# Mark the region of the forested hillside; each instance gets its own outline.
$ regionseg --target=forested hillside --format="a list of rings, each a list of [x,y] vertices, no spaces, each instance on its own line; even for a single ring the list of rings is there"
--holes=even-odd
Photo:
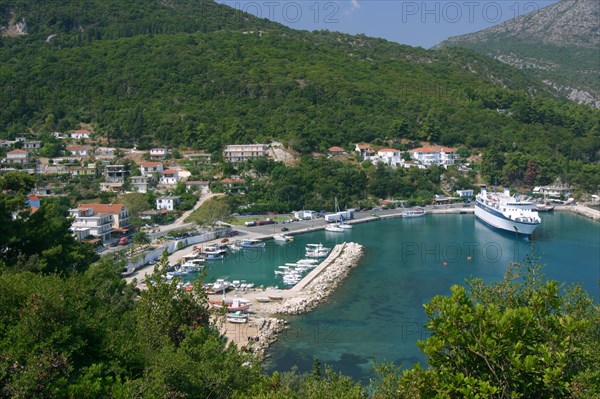
[[[405,138],[478,148],[497,145],[537,154],[554,154],[566,159],[597,160],[600,147],[598,112],[555,99],[545,85],[510,67],[467,50],[426,51],[363,36],[352,36],[338,33],[295,31],[210,2],[141,2],[139,7],[115,1],[67,2],[51,9],[47,2],[16,2],[8,15],[18,20],[24,18],[30,34],[0,39],[0,84],[4,106],[0,111],[0,134],[14,136],[28,129],[53,131],[74,128],[82,121],[95,123],[99,132],[117,142],[143,148],[156,144],[197,148],[218,153],[223,144],[279,139],[303,153],[361,141]],[[85,6],[86,13],[71,12]]]

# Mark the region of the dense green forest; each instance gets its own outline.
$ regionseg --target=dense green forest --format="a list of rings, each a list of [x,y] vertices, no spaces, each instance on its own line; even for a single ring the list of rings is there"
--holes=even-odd
[[[466,287],[454,286],[450,296],[438,296],[425,306],[431,336],[419,344],[428,358],[427,369],[418,365],[402,372],[390,364],[381,364],[371,384],[365,387],[315,361],[312,372],[303,375],[293,371],[264,375],[252,356],[228,345],[212,321],[203,292],[198,288],[190,292],[177,289],[177,279],[169,283],[160,277],[167,264],[166,255],[159,263],[146,289],[141,291],[119,277],[123,264],[107,256],[98,261],[70,235],[63,213],[54,213],[52,204],[44,204],[34,215],[22,206],[30,183],[26,175],[13,171],[0,177],[0,217],[11,224],[3,231],[0,250],[0,269],[0,398],[282,398],[314,399],[321,398],[525,398],[597,398],[600,391],[599,334],[600,312],[590,297],[578,287],[565,289],[556,282],[546,280],[536,262],[531,259],[510,267],[503,281],[486,285],[480,280],[470,280]],[[36,252],[30,252],[21,240],[30,240],[33,224],[45,240],[36,243]]]
[[[428,51],[371,38],[325,31],[317,32],[296,31],[210,2],[199,2],[196,8],[189,1],[147,2],[137,8],[115,0],[104,3],[97,1],[60,3],[18,2],[11,9],[17,19],[23,16],[30,26],[31,35],[0,38],[0,84],[4,106],[0,111],[0,134],[10,137],[29,129],[40,131],[66,130],[77,127],[79,122],[95,122],[98,132],[117,143],[145,148],[155,144],[195,148],[218,153],[224,144],[267,141],[275,137],[302,153],[363,141],[412,139],[478,148],[495,145],[532,154],[596,163],[600,147],[599,112],[553,98],[545,85],[515,69],[468,50],[455,49]],[[157,28],[128,31],[131,20],[136,27],[147,23]],[[86,13],[73,12],[85,4]],[[59,34],[46,42],[45,38],[51,33]],[[197,25],[187,23],[194,18]]]

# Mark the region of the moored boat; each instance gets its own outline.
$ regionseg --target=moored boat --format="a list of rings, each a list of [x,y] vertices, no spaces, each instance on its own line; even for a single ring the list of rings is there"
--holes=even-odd
[[[240,245],[243,249],[247,249],[264,248],[265,246],[265,242],[255,239],[248,239],[240,241]]]
[[[289,242],[293,241],[293,237],[289,236],[285,234],[277,234],[273,236],[274,241],[279,242]]]
[[[528,201],[523,201],[519,199],[518,195],[510,196],[510,192],[507,188],[502,192],[489,192],[483,187],[481,191],[476,197],[475,216],[481,221],[495,228],[525,236],[530,236],[540,224],[541,220],[535,208],[534,204]]]
[[[326,257],[329,253],[331,249],[323,246],[322,244],[307,244],[306,247],[306,257],[311,258],[317,258]]]
[[[336,225],[330,225],[326,227],[325,230],[329,232],[344,232],[344,229],[343,229]]]
[[[402,217],[405,218],[409,218],[420,217],[425,215],[425,210],[421,208],[417,207],[407,209],[402,212]]]

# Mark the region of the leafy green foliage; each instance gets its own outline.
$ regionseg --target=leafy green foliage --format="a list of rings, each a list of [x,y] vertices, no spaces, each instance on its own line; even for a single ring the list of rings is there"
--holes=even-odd
[[[384,366],[375,388],[385,397],[501,398],[551,398],[562,397],[583,398],[593,392],[598,392],[597,370],[600,365],[596,353],[600,340],[597,327],[600,313],[592,300],[579,286],[562,292],[558,282],[545,280],[537,264],[530,260],[521,264],[513,264],[501,282],[485,284],[479,278],[468,281],[468,289],[459,285],[451,288],[452,296],[437,296],[424,308],[430,320],[427,326],[432,332],[431,336],[419,344],[427,356],[429,368],[425,370],[416,367],[395,379],[389,375],[394,370]],[[404,394],[393,396],[394,389]]]

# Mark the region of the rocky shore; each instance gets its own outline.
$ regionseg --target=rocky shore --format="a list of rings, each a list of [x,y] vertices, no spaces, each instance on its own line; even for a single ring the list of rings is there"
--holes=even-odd
[[[363,253],[363,246],[356,243],[345,243],[335,247],[328,258],[310,273],[292,289],[278,292],[282,299],[278,302],[260,303],[253,300],[253,313],[269,315],[252,320],[258,329],[254,340],[247,342],[245,347],[250,348],[259,359],[263,359],[267,348],[277,340],[278,334],[286,328],[287,322],[270,316],[275,315],[295,315],[312,311],[321,303],[327,300],[335,289],[358,263]]]

